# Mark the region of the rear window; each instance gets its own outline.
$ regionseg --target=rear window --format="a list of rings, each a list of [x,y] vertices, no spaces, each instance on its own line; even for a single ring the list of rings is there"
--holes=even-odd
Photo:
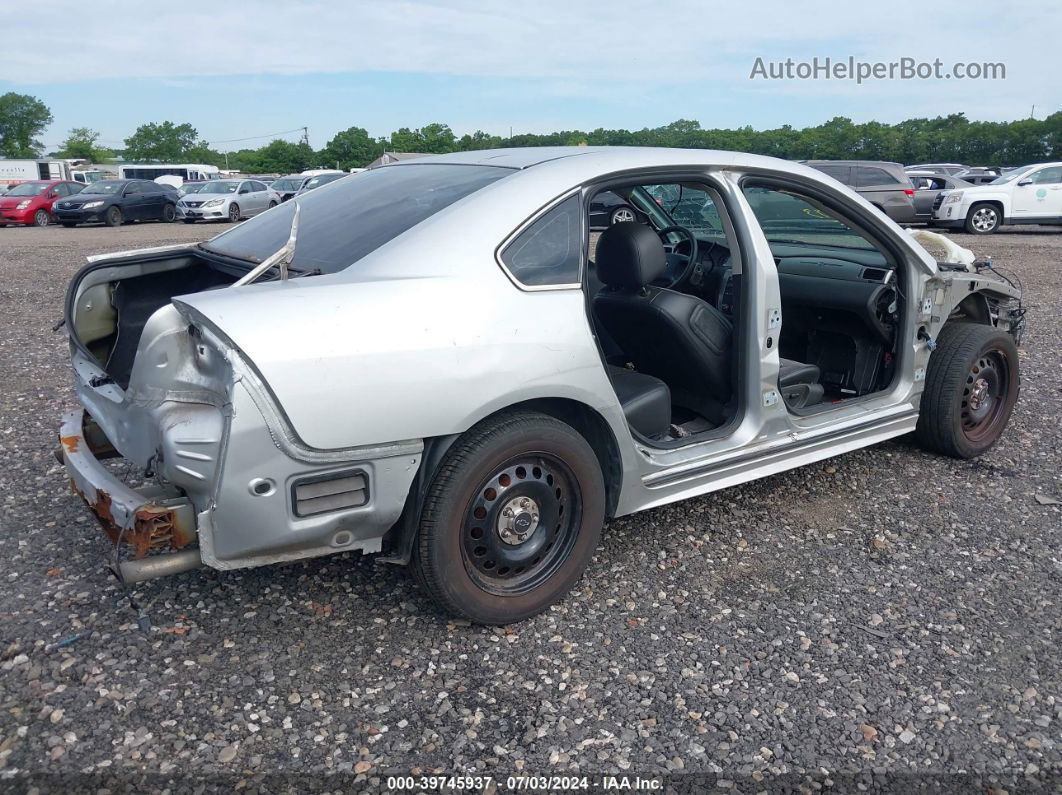
[[[894,176],[884,169],[876,167],[858,166],[854,168],[852,184],[856,187],[866,187],[896,184],[902,184],[898,178]]]
[[[292,266],[302,270],[318,269],[326,273],[338,272],[445,208],[513,172],[499,167],[440,164],[421,164],[385,167],[370,170],[341,181],[327,191],[305,193],[268,213],[261,214],[203,244],[207,251],[258,263],[281,248],[288,239],[296,201],[301,208],[297,241]]]

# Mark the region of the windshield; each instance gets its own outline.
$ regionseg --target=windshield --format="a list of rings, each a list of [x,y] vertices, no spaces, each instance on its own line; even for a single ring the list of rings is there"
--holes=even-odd
[[[204,183],[184,183],[181,188],[185,195],[201,192],[204,187]]]
[[[876,250],[875,246],[851,226],[805,198],[780,189],[749,185],[743,192],[769,243],[808,245],[853,249]]]
[[[94,183],[86,186],[81,193],[84,194],[116,194],[121,192],[127,182],[115,180],[111,181],[107,180]]]
[[[986,184],[1005,184],[1021,177],[1033,169],[1036,165],[1030,165],[1018,168],[993,180]]]
[[[271,185],[275,190],[284,191],[296,190],[300,188],[302,183],[303,178],[285,178],[274,181]]]
[[[309,193],[255,217],[203,244],[204,250],[257,263],[280,249],[288,240],[296,201],[301,208],[298,235],[292,266],[301,270],[319,270],[326,273],[338,272],[445,208],[513,172],[501,167],[440,164],[409,165],[376,168],[344,180],[327,191]]]
[[[196,190],[197,193],[208,194],[221,194],[236,193],[240,184],[240,181],[217,180],[213,180],[205,183]]]
[[[48,183],[22,183],[10,189],[5,195],[10,196],[34,196],[39,195],[48,189]]]

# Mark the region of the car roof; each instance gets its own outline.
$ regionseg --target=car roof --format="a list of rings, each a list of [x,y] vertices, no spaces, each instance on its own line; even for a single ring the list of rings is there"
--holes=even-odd
[[[902,164],[891,161],[865,160],[853,159],[838,159],[836,160],[822,159],[820,160],[805,160],[800,162],[810,165],[826,164],[849,165],[860,165],[880,167],[897,167],[902,169]]]

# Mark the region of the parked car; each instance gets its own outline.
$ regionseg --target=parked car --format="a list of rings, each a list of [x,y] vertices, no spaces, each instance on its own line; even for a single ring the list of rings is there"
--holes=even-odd
[[[616,223],[637,221],[636,212],[632,206],[622,197],[610,191],[603,191],[596,194],[589,208],[589,226],[596,229],[605,228]]]
[[[935,202],[942,190],[959,190],[972,186],[958,177],[928,172],[907,171],[908,176],[915,188],[915,194],[913,199],[915,208],[915,221],[925,223],[932,223]]]
[[[187,223],[193,223],[198,220],[227,220],[234,223],[244,218],[253,216],[278,205],[280,201],[278,194],[258,180],[208,180],[193,194],[181,198],[177,203],[177,217]]]
[[[802,162],[827,174],[849,186],[897,223],[910,223],[915,220],[914,189],[901,164],[881,161],[843,160],[811,160]]]
[[[65,307],[76,392],[82,406],[63,417],[59,453],[73,484],[114,540],[134,553],[117,568],[127,583],[206,566],[225,571],[357,549],[411,568],[442,609],[491,625],[518,621],[548,608],[576,582],[598,546],[605,519],[682,500],[910,433],[930,450],[964,459],[980,455],[1001,437],[1018,395],[1018,345],[1024,322],[1020,291],[997,270],[938,263],[910,236],[817,170],[769,157],[702,150],[564,147],[466,152],[383,165],[265,213],[204,243],[97,256],[71,280]],[[623,196],[644,217],[604,230],[589,261],[587,210],[600,190]],[[678,193],[703,209],[695,225],[681,225],[655,197]],[[151,472],[146,486],[130,487],[98,459],[105,454]]]
[[[52,208],[56,200],[78,193],[84,186],[80,182],[50,180],[42,181],[25,182],[14,186],[0,198],[0,226],[11,225],[31,225],[42,227],[52,222]]]
[[[986,184],[942,192],[934,202],[933,224],[940,226],[963,229],[972,234],[991,234],[1005,224],[1062,225],[1062,161],[1027,166],[1007,173]]]
[[[300,195],[350,175],[346,172],[329,172],[310,176],[303,184],[296,195]]]
[[[177,192],[180,198],[186,195],[197,193],[201,189],[208,184],[208,181],[190,181],[182,183],[177,189]]]
[[[293,174],[274,180],[270,187],[277,193],[281,202],[286,201],[293,197],[301,190],[303,186],[311,177],[306,175],[298,174]]]
[[[969,184],[973,185],[988,184],[993,182],[1003,174],[999,169],[969,169],[956,175]]]
[[[67,228],[81,223],[101,222],[114,227],[130,221],[159,220],[171,223],[175,217],[176,192],[172,189],[149,180],[130,179],[126,180],[101,180],[85,186],[81,192],[69,198],[57,200],[53,206],[52,212],[57,221]]]
[[[955,175],[969,169],[966,165],[955,163],[926,163],[906,166],[904,170],[908,172],[915,171],[926,171],[948,175]]]

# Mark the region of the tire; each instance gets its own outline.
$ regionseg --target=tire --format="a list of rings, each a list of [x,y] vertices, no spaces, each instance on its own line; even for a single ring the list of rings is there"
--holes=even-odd
[[[915,437],[922,446],[931,451],[956,458],[969,459],[983,454],[997,442],[1006,426],[1019,395],[1019,370],[1017,348],[1011,336],[990,326],[966,322],[952,322],[943,328],[929,362]]]
[[[271,200],[268,205],[267,209],[271,209],[277,206],[279,204],[275,201]]]
[[[599,540],[605,514],[604,482],[597,456],[583,437],[570,426],[550,416],[532,412],[507,412],[479,423],[458,439],[446,454],[425,496],[412,561],[413,574],[442,610],[484,624],[499,625],[517,622],[542,612],[566,594],[582,574]]]
[[[173,223],[176,217],[176,208],[174,204],[167,203],[163,209],[161,221],[167,223]]]
[[[635,213],[630,207],[624,205],[615,209],[611,212],[609,217],[610,225],[614,225],[618,223],[633,222],[637,220]]]
[[[106,211],[105,220],[106,225],[113,227],[121,226],[124,220],[121,210],[117,206],[112,206]]]
[[[1002,219],[998,206],[985,202],[980,202],[971,206],[965,224],[965,230],[971,234],[990,234],[995,232],[1000,226]]]
[[[229,208],[228,213],[228,221],[231,223],[235,223],[239,222],[241,215],[241,211],[237,203],[232,203]]]
[[[40,209],[35,212],[33,220],[33,225],[39,227],[46,227],[51,221],[51,217],[47,210],[43,209]]]
[[[65,222],[61,222],[62,226],[65,228],[73,228],[76,226],[76,222],[67,222],[63,221]]]

